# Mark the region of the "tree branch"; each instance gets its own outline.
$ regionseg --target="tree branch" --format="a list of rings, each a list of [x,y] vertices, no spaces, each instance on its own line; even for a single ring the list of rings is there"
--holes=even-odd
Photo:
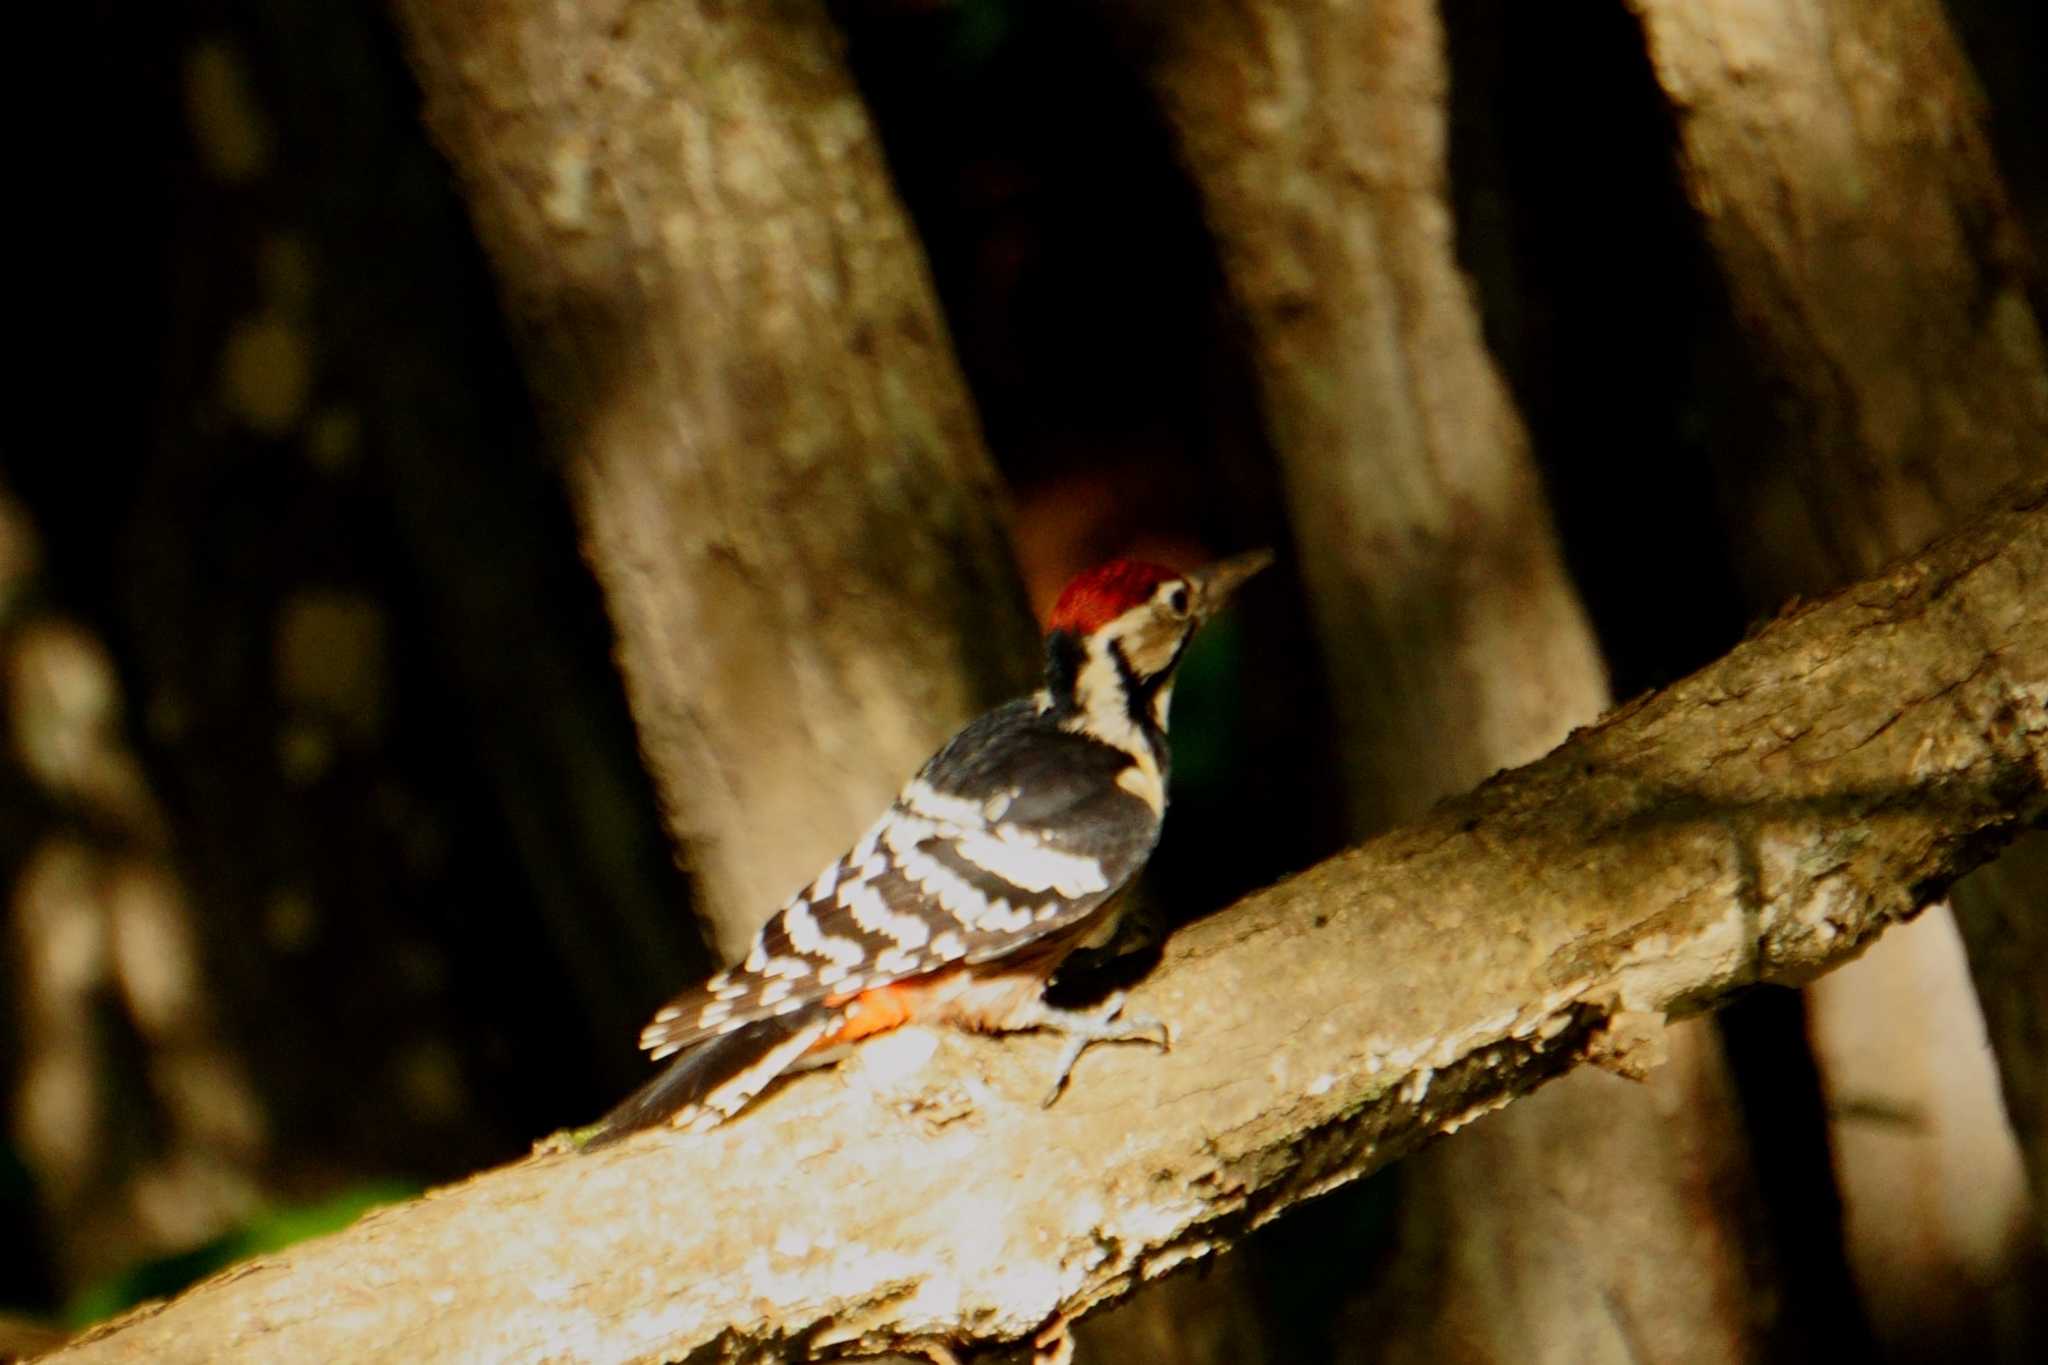
[[[933,1064],[911,1076],[893,1068],[925,1035],[880,1040],[847,1075],[801,1077],[740,1122],[700,1138],[655,1133],[591,1157],[541,1156],[371,1217],[345,1233],[246,1264],[172,1302],[109,1325],[60,1360],[337,1359],[617,1361],[818,1354],[939,1339],[958,1345],[1019,1340],[1235,1239],[1304,1198],[1375,1168],[1587,1058],[1626,1071],[1654,1062],[1663,1016],[1706,1009],[1755,981],[1799,982],[1842,962],[1893,921],[1910,916],[2048,808],[2048,623],[2037,594],[2048,573],[2048,488],[2033,488],[1914,561],[1775,622],[1719,663],[1576,734],[1556,752],[1180,933],[1132,1005],[1178,1022],[1176,1051],[1098,1050],[1056,1109],[1034,1105],[1054,1043],[944,1037]]]

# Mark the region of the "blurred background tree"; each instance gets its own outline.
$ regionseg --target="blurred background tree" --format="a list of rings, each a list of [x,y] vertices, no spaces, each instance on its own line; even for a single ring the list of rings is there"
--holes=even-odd
[[[85,1318],[592,1116],[637,1080],[637,1025],[851,838],[939,738],[1030,676],[1030,617],[1074,570],[1118,553],[1191,563],[1252,543],[1283,546],[1285,567],[1203,644],[1177,700],[1174,810],[1146,899],[1169,929],[1546,748],[1607,705],[1709,661],[1792,594],[1826,591],[1926,542],[2007,479],[2048,466],[2039,248],[2048,229],[2041,20],[2020,0],[1613,0],[1564,7],[1418,0],[867,0],[545,6],[526,0],[403,0],[394,8],[220,1],[79,9],[90,90],[53,178],[45,270],[28,272],[31,421],[5,447],[0,576],[12,764],[5,797],[8,1310]],[[1104,1361],[1799,1359],[1822,1340],[1872,1359],[2038,1358],[2043,1244],[2024,1173],[2045,1173],[2043,856],[2024,844],[1956,896],[1960,933],[1932,915],[1806,995],[1774,991],[1683,1031],[1650,1086],[1582,1073],[1083,1325],[1083,1356]]]

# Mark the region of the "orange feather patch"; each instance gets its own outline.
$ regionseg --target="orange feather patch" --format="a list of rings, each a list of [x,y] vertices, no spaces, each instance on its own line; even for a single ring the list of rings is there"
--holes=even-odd
[[[912,1018],[911,989],[893,984],[865,991],[851,999],[838,1027],[814,1043],[812,1050],[819,1050],[852,1042],[899,1027]],[[834,1000],[827,1003],[834,1005],[846,1002]]]

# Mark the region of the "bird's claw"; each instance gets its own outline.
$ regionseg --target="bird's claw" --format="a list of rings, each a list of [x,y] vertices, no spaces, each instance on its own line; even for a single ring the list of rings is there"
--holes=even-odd
[[[1041,1101],[1041,1107],[1050,1108],[1064,1092],[1072,1071],[1088,1047],[1097,1042],[1141,1041],[1150,1043],[1165,1051],[1171,1051],[1172,1031],[1164,1021],[1148,1016],[1123,1016],[1122,1011],[1125,994],[1119,990],[1093,1010],[1070,1010],[1047,1008],[1039,1021],[1039,1026],[1065,1034],[1068,1040],[1057,1061],[1052,1086]]]

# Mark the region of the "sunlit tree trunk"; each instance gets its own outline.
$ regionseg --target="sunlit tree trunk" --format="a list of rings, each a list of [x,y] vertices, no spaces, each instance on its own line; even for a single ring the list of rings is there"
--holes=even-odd
[[[1002,495],[983,449],[922,264],[822,5],[791,0],[738,6],[689,3],[611,11],[510,0],[406,0],[398,8],[427,97],[427,121],[454,163],[522,341],[527,370],[570,483],[591,561],[604,588],[645,756],[721,947],[727,953],[883,808],[897,785],[961,720],[1024,681],[1033,651],[1001,521]]]
[[[1553,745],[1608,704],[1605,676],[1583,610],[1566,576],[1522,422],[1482,342],[1476,307],[1455,258],[1447,179],[1447,76],[1437,7],[1419,0],[1340,8],[1264,0],[1194,7],[1119,6],[1183,152],[1244,319],[1328,665],[1354,834],[1369,834]],[[1750,1327],[1737,1202],[1716,1197],[1742,1170],[1712,1035],[1685,1026],[1652,1087],[1578,1075],[1404,1166],[1401,1259],[1342,1344],[1344,1359],[1622,1359],[1643,1344],[1636,1322],[1658,1322],[1657,1341],[1688,1347],[1650,1359],[1718,1359],[1737,1352]]]
[[[2025,244],[1991,154],[1977,82],[1933,0],[1807,0],[1785,4],[1635,0],[1658,78],[1680,113],[1686,182],[1776,401],[1769,440],[1722,442],[1731,529],[1758,606],[1834,587],[1930,540],[2010,479],[2048,467],[2048,360],[2029,293]],[[1995,1299],[2037,1238],[1953,925],[1942,912],[1809,992],[1811,1030],[1831,1107],[1850,1258],[1879,1335],[1895,1350],[1993,1344]],[[1954,898],[2007,1079],[2006,1095],[2041,1167],[2039,954],[1999,926],[2029,919],[2048,888],[2032,846],[1960,887]]]

